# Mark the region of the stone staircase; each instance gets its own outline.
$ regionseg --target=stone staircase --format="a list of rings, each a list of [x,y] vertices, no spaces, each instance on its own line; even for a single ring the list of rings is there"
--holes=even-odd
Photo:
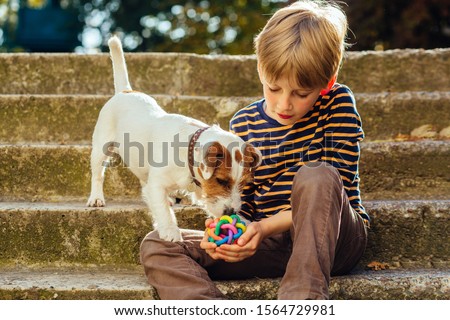
[[[90,141],[100,108],[113,92],[112,68],[108,55],[42,54],[0,54],[0,227],[0,299],[158,299],[157,294],[146,282],[138,257],[139,243],[151,228],[151,222],[141,198],[137,179],[123,167],[107,170],[105,193],[108,207],[102,208],[86,208],[90,179],[89,167]],[[450,299],[449,219],[450,215],[450,49],[430,50],[396,50],[384,52],[349,52],[339,79],[354,90],[366,137],[361,146],[362,152],[360,168],[363,201],[372,219],[369,244],[360,266],[350,275],[332,278],[330,291],[332,299]],[[195,117],[208,123],[219,123],[224,129],[234,112],[260,96],[261,90],[256,71],[256,62],[254,56],[205,56],[189,54],[127,54],[131,82],[134,89],[152,94],[167,111]],[[232,299],[275,299],[280,279],[255,279],[246,281],[217,282],[218,287]],[[199,207],[178,204],[176,210],[181,227],[203,229],[204,216]],[[368,270],[364,266],[373,261],[388,263],[389,270]]]

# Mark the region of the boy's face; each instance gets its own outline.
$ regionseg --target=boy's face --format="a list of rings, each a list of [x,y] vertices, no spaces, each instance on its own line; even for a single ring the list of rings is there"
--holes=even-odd
[[[261,76],[261,81],[263,85],[264,96],[266,101],[266,107],[265,111],[268,116],[284,125],[292,125],[312,109],[320,94],[322,88],[310,89],[295,87],[291,87],[287,77],[282,77],[274,83],[269,83]]]

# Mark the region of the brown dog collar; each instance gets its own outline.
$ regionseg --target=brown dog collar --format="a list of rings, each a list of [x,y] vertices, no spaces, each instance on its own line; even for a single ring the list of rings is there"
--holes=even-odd
[[[195,178],[194,167],[193,169],[194,163],[194,150],[195,144],[202,133],[208,129],[210,127],[206,127],[198,129],[195,133],[194,133],[190,139],[188,149],[188,161],[189,169],[191,173],[193,180],[193,181],[198,187],[202,187],[199,181]]]

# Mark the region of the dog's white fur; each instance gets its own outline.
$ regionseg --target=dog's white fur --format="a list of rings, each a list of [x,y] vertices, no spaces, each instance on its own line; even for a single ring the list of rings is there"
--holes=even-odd
[[[197,120],[177,114],[167,114],[153,98],[145,94],[133,91],[129,82],[125,60],[120,40],[114,36],[108,42],[113,65],[115,94],[102,108],[93,134],[91,161],[91,192],[87,206],[105,206],[103,190],[105,163],[108,159],[109,152],[105,152],[108,147],[113,147],[125,163],[141,182],[143,197],[149,208],[153,218],[154,226],[162,239],[169,241],[181,241],[181,234],[173,211],[168,200],[170,192],[179,189],[187,189],[193,181],[188,165],[188,151],[187,144],[191,135],[199,129],[208,126]],[[197,165],[194,169],[196,179],[201,183],[201,188],[196,187],[195,192],[200,201],[204,203],[208,212],[217,217],[231,209],[238,213],[241,204],[240,193],[244,178],[260,163],[261,155],[258,151],[238,137],[217,127],[213,126],[200,135],[194,154],[194,160]],[[207,154],[212,151],[204,146],[211,145],[224,147],[221,159],[214,158],[218,153]],[[217,160],[224,161],[224,153],[228,153],[230,168],[217,169]],[[177,140],[187,146],[175,149],[170,146]],[[157,164],[165,161],[167,165],[149,165],[151,160]],[[243,160],[239,152],[247,155]],[[246,167],[244,161],[250,161]],[[136,147],[138,142],[142,147]],[[180,166],[180,160],[184,165]]]

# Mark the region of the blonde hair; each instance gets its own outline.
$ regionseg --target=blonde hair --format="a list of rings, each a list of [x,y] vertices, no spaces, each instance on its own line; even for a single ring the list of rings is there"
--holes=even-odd
[[[323,1],[301,0],[277,11],[269,20],[259,35],[257,35],[254,42],[258,63],[258,68],[263,77],[271,84],[286,75],[291,83],[304,88],[324,88],[333,76],[337,75],[345,49],[345,40],[348,26],[345,14],[339,6],[333,2]]]

